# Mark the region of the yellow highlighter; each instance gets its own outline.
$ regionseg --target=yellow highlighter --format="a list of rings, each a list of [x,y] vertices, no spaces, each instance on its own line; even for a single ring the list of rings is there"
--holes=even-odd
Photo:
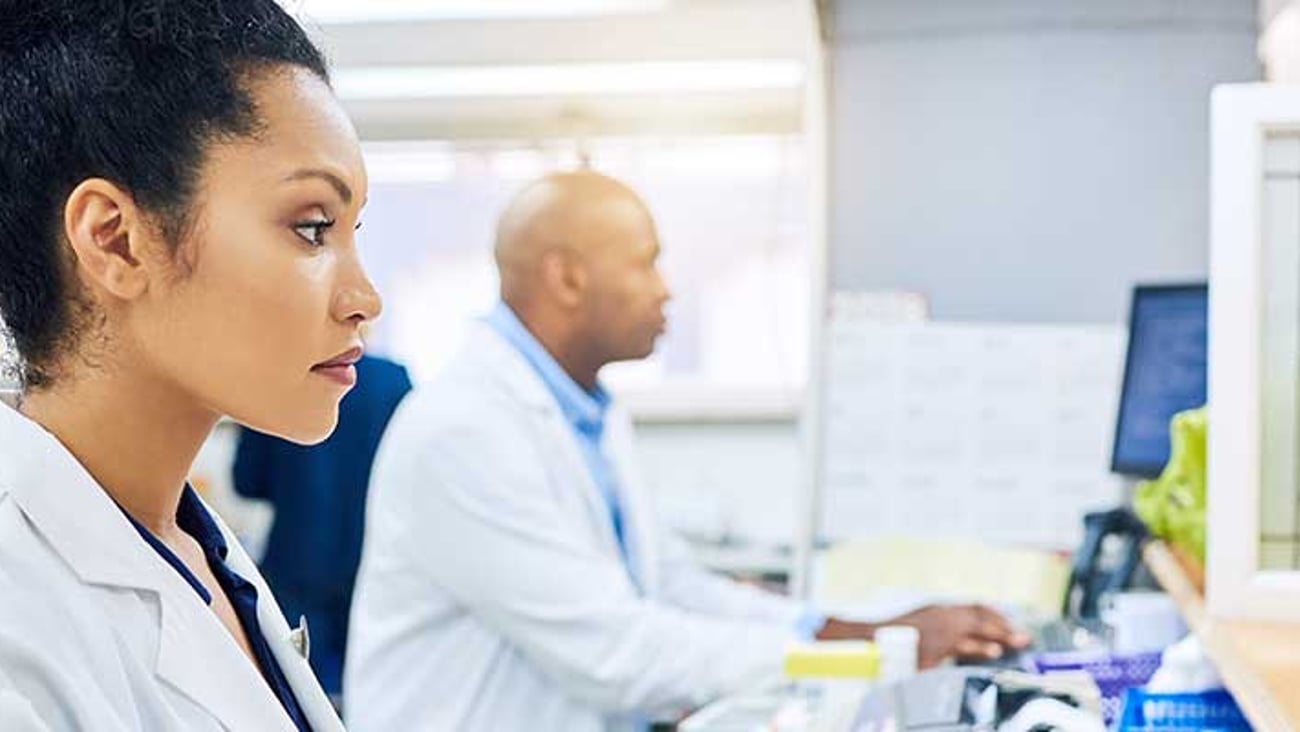
[[[794,679],[855,679],[868,680],[875,679],[880,674],[881,656],[879,648],[876,644],[863,640],[838,640],[791,644],[785,651],[784,672],[787,677]]]

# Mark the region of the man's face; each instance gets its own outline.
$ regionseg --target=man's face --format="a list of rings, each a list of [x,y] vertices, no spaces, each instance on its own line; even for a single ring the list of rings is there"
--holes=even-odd
[[[586,254],[587,289],[584,307],[586,330],[604,363],[645,358],[653,352],[656,340],[666,330],[664,307],[671,295],[657,266],[660,250],[654,224],[644,207],[634,200],[619,199],[609,202],[593,220],[591,234],[600,237]]]

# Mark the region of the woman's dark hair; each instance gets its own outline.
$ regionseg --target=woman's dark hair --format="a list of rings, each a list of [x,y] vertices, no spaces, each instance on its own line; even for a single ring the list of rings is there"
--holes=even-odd
[[[258,73],[284,64],[304,67],[328,82],[326,62],[301,27],[273,0],[0,0],[0,313],[23,360],[23,379],[27,387],[48,386],[57,357],[75,342],[88,311],[66,255],[62,233],[63,202],[79,182],[94,176],[110,180],[130,193],[140,207],[156,218],[166,239],[175,245],[184,232],[201,162],[211,140],[256,134],[259,124],[248,83]]]

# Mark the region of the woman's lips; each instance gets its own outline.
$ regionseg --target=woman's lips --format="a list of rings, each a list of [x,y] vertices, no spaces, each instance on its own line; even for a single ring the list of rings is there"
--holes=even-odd
[[[357,380],[357,375],[355,366],[351,364],[341,364],[337,365],[320,365],[312,368],[312,372],[330,379],[344,386],[349,387],[354,386]]]
[[[360,347],[354,347],[328,361],[314,366],[310,371],[330,379],[344,386],[351,387],[356,383],[357,379],[355,364],[361,357],[364,350]]]

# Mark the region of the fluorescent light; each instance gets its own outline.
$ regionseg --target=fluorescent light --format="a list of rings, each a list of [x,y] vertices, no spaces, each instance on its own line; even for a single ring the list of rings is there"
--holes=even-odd
[[[318,23],[351,23],[410,20],[476,20],[544,18],[606,15],[664,10],[668,0],[364,0],[280,0],[285,7],[299,17]]]
[[[745,61],[649,62],[473,67],[364,67],[336,70],[334,77],[335,90],[344,100],[481,97],[553,96],[792,89],[800,88],[804,79],[803,62],[791,60],[751,60]]]

